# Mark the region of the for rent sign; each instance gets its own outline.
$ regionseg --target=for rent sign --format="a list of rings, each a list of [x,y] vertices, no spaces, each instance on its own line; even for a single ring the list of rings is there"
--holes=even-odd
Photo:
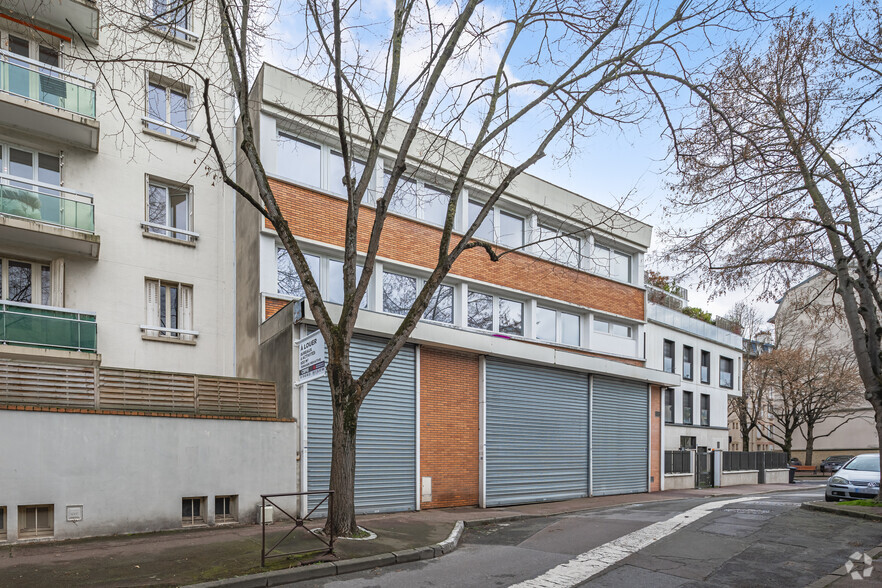
[[[299,341],[299,365],[300,369],[299,374],[301,383],[307,382],[324,376],[326,372],[325,351],[324,340],[318,330]]]

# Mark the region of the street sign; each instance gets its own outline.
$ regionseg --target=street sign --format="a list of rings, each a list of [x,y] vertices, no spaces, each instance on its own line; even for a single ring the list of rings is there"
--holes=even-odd
[[[317,331],[304,338],[299,340],[299,367],[300,383],[304,383],[325,376],[326,372],[325,351],[325,345],[320,331]]]

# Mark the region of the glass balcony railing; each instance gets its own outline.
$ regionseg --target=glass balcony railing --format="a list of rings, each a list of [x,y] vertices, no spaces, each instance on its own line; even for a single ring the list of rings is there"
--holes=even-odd
[[[740,336],[719,327],[689,316],[677,311],[658,304],[650,303],[647,307],[647,318],[685,332],[738,349],[742,348],[742,341]]]
[[[0,50],[0,91],[19,96],[67,111],[94,119],[96,114],[95,84],[91,81],[64,71],[64,70]]]
[[[0,343],[4,344],[94,353],[97,353],[97,330],[96,315],[92,313],[75,310],[5,301],[0,301]]]
[[[27,181],[5,174],[0,174],[0,214],[35,220],[48,224],[69,228],[94,234],[94,206],[90,195],[67,190],[59,186]]]

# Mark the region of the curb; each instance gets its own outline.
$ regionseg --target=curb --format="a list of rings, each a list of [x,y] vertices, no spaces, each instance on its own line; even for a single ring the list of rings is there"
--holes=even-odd
[[[434,545],[358,558],[342,560],[334,562],[326,562],[298,567],[231,578],[191,585],[195,588],[218,588],[223,587],[246,588],[261,588],[349,573],[421,560],[438,558],[451,552],[456,549],[466,525],[463,521],[457,521],[448,537],[444,540]]]
[[[825,588],[844,577],[849,573],[844,565],[843,566],[833,571],[832,573],[825,576],[808,585],[807,588]],[[882,545],[866,552],[869,556],[875,560],[882,554]],[[811,511],[815,509],[807,509]]]
[[[807,503],[802,503],[801,508],[808,510],[828,513],[879,522],[882,521],[882,515],[872,513],[862,512],[830,506],[818,503],[809,502]]]

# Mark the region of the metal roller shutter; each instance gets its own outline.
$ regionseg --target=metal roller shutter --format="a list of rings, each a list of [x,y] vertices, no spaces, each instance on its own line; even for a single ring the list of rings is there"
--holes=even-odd
[[[380,380],[368,395],[359,412],[356,446],[355,508],[357,513],[376,513],[415,510],[416,474],[415,466],[416,396],[415,350],[413,346],[405,346],[393,361]],[[325,377],[308,383],[308,419],[307,423],[308,489],[323,490],[328,488],[331,458],[332,416],[329,385]],[[351,365],[353,374],[360,374],[383,347],[384,341],[365,337],[354,337],[351,346]],[[321,497],[310,496],[310,509]]]
[[[588,491],[588,375],[549,368],[505,362],[488,358],[486,362],[486,506],[493,506],[567,499],[586,496]]]
[[[645,384],[601,376],[594,376],[592,386],[592,489],[594,495],[605,495],[644,492],[648,491],[648,388]]]

